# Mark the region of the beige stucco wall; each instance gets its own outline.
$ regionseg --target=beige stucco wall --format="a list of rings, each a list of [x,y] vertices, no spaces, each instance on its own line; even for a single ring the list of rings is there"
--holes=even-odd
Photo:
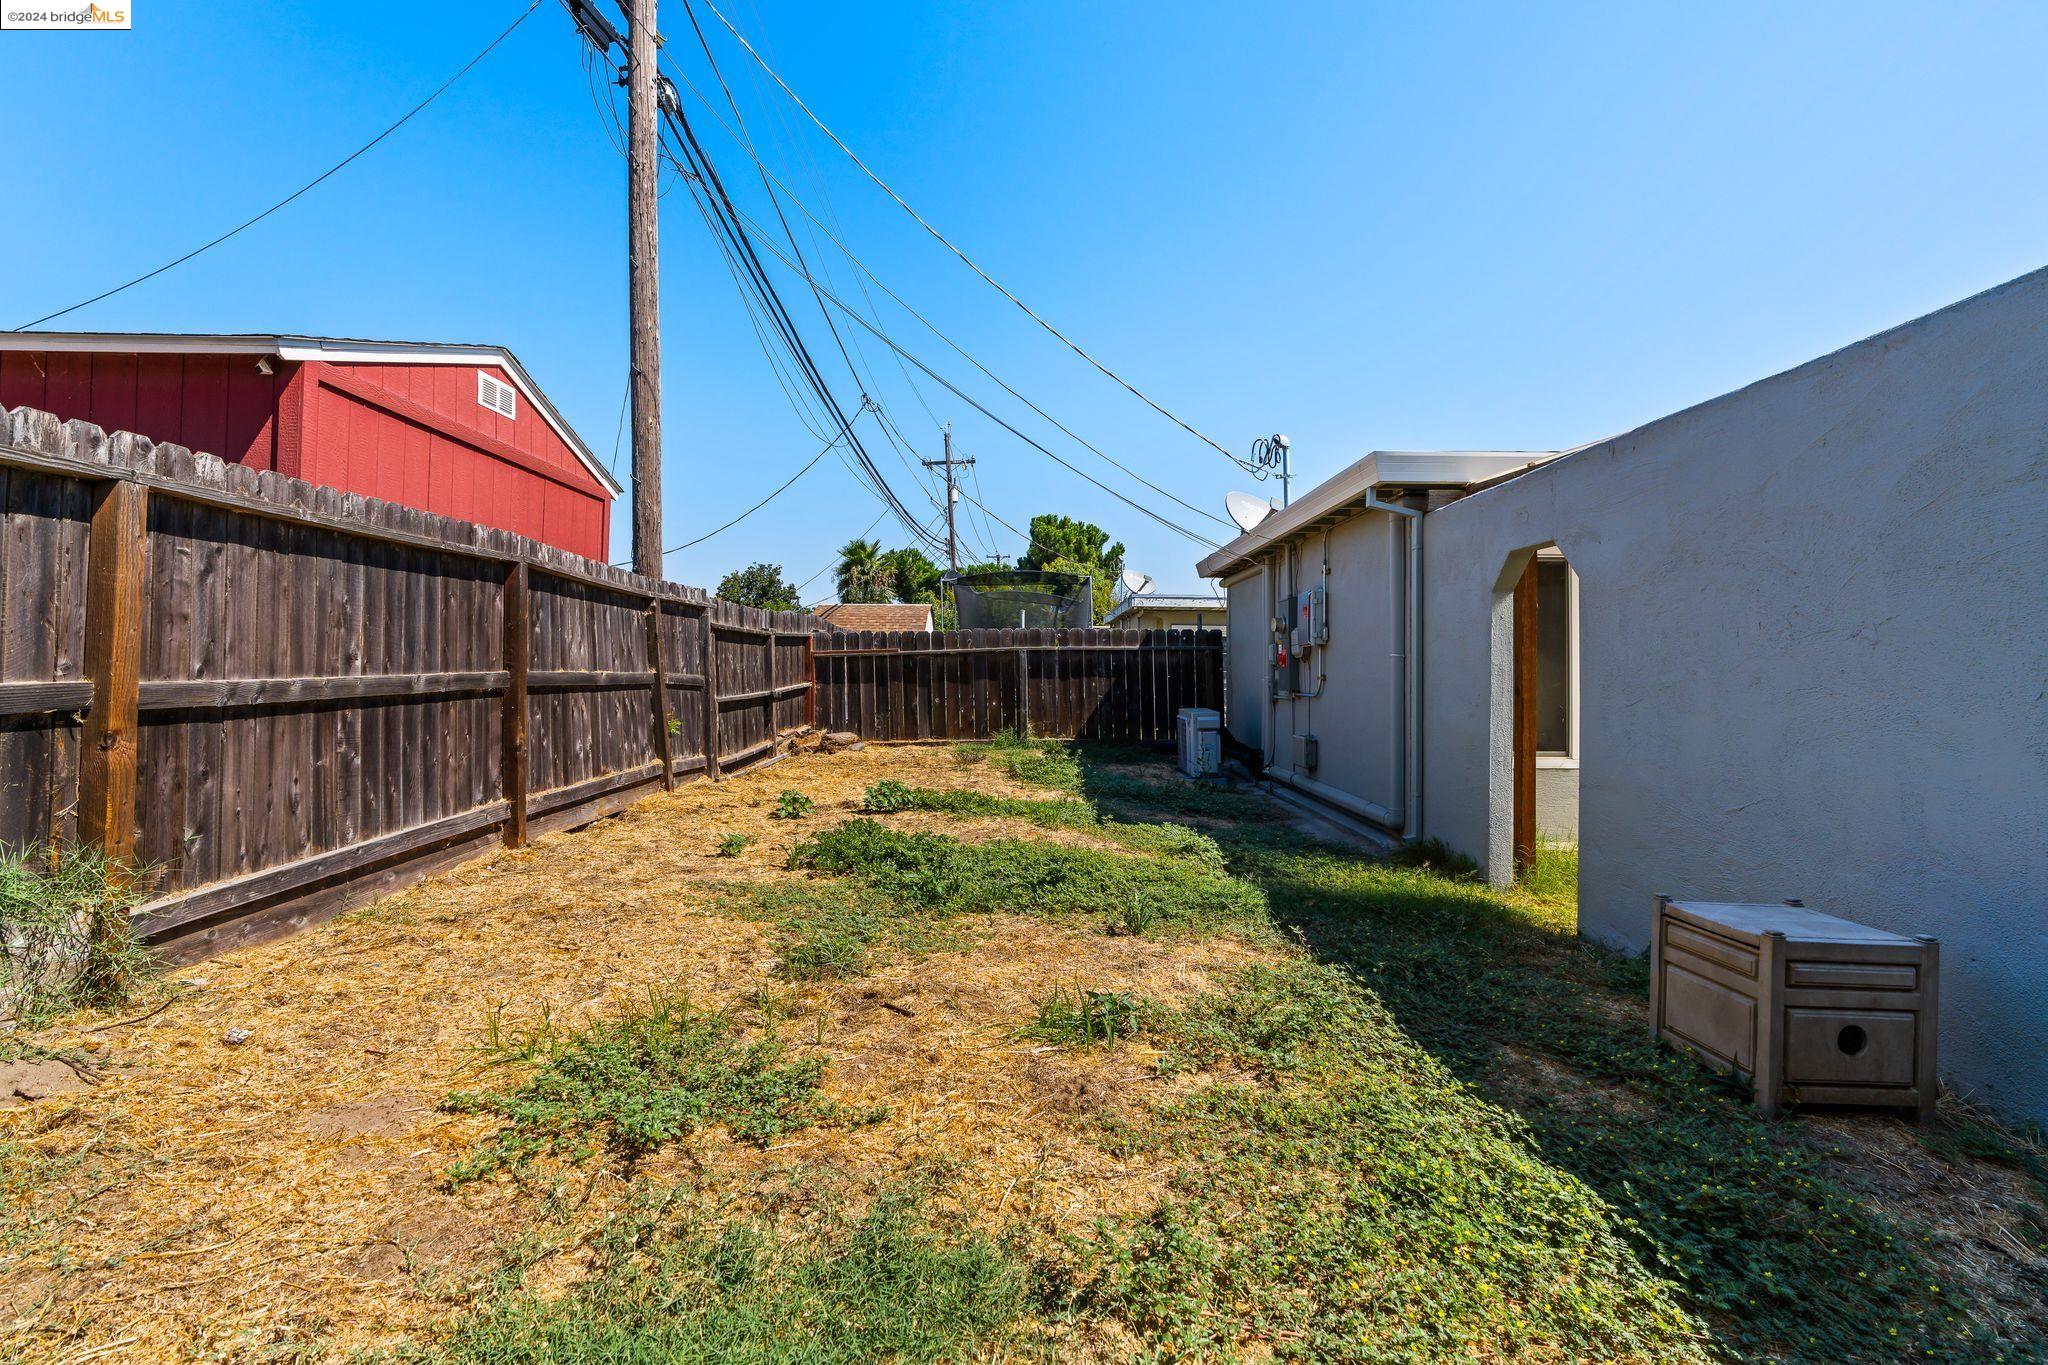
[[[1506,588],[1527,549],[1554,541],[1580,574],[1580,922],[1585,933],[1632,950],[1646,945],[1653,893],[1711,900],[1804,899],[1810,907],[1898,931],[1943,939],[1943,1067],[1951,1079],[2014,1112],[2048,1117],[2048,1050],[2033,1045],[2048,996],[2048,272],[2042,272],[1458,501],[1425,519],[1425,831],[1480,859],[1497,879],[1510,863]]]
[[[1314,735],[1319,741],[1319,765],[1308,778],[1378,807],[1399,807],[1403,795],[1393,781],[1393,759],[1404,739],[1396,707],[1401,537],[1389,514],[1361,512],[1330,530],[1327,543],[1330,643],[1307,654],[1301,681],[1304,693],[1320,688],[1320,695],[1271,700],[1268,623],[1274,600],[1320,583],[1325,544],[1323,532],[1279,542],[1268,552],[1262,573],[1231,579],[1230,687],[1233,733],[1251,743],[1243,718],[1256,712],[1268,764],[1283,773],[1291,770],[1293,735]]]

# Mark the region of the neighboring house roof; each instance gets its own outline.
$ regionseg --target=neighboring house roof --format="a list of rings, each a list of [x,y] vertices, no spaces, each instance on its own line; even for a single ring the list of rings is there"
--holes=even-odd
[[[814,608],[814,615],[837,629],[849,631],[893,631],[928,632],[933,629],[933,609],[927,604],[877,603],[873,604],[832,604]]]
[[[1105,625],[1126,616],[1149,610],[1166,610],[1223,611],[1226,605],[1224,599],[1218,596],[1195,594],[1150,594],[1126,596],[1114,605],[1106,620]]]
[[[516,357],[506,348],[485,344],[400,342],[269,334],[188,334],[85,332],[0,332],[0,350],[47,352],[118,352],[186,354],[274,355],[283,361],[324,361],[337,364],[407,364],[494,365],[506,371],[515,386],[593,476],[616,496],[624,486],[604,467],[536,385]]]
[[[1263,548],[1336,514],[1374,488],[1464,488],[1558,458],[1557,451],[1462,451],[1415,452],[1375,451],[1338,473],[1199,562],[1197,570],[1203,578],[1216,578],[1235,571]]]

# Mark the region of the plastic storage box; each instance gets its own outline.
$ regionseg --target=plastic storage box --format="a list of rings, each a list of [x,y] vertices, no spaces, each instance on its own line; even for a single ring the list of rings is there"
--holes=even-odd
[[[1651,1017],[1656,1038],[1753,1083],[1758,1107],[1769,1117],[1784,1103],[1905,1106],[1931,1118],[1935,1106],[1938,1026],[1938,943],[1934,938],[1901,936],[1807,909],[1802,904],[1729,904],[1675,901],[1659,894],[1651,943]]]

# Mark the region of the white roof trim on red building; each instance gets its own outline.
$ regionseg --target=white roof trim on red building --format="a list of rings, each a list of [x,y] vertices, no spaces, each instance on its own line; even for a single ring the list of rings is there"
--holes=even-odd
[[[319,360],[339,364],[415,364],[494,365],[504,370],[519,391],[578,458],[585,468],[616,496],[624,487],[608,472],[533,381],[514,354],[500,346],[476,344],[401,342],[263,334],[160,334],[73,332],[0,332],[0,350],[55,352],[131,351],[136,353],[267,354],[289,361]]]

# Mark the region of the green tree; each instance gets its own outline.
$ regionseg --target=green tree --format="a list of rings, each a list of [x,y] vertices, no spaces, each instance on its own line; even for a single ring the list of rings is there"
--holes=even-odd
[[[1091,523],[1055,514],[1040,514],[1032,518],[1029,530],[1031,544],[1019,561],[1019,567],[1031,569],[1052,569],[1054,560],[1066,559],[1088,566],[1091,572],[1098,567],[1113,577],[1122,572],[1125,548],[1121,541],[1111,546],[1107,532]]]
[[[1030,544],[1018,567],[1056,572],[1083,573],[1091,578],[1096,622],[1104,621],[1113,605],[1115,583],[1123,570],[1125,547],[1121,542],[1110,544],[1108,533],[1091,523],[1055,514],[1034,515],[1030,524]]]
[[[939,567],[925,554],[914,546],[889,551],[880,556],[883,568],[889,573],[893,592],[899,602],[936,604],[940,600],[941,578]]]
[[[784,579],[780,565],[758,562],[743,569],[728,573],[720,581],[716,594],[720,598],[745,605],[772,610],[796,610],[800,605],[798,590]]]
[[[839,601],[846,603],[883,603],[892,600],[892,578],[878,542],[856,537],[840,549],[840,558],[835,570],[835,583]]]

